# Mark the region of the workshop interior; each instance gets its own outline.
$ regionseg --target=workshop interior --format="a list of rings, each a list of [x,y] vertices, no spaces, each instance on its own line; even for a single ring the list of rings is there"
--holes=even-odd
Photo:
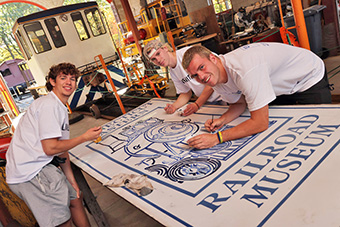
[[[178,96],[168,69],[154,65],[143,54],[143,49],[150,41],[157,40],[166,44],[174,51],[191,46],[202,45],[217,55],[223,55],[248,44],[262,42],[277,42],[310,50],[324,61],[332,90],[332,105],[338,105],[340,101],[340,82],[339,77],[340,57],[340,0],[142,0],[71,1],[25,0],[9,1],[1,0],[2,14],[11,8],[4,5],[18,4],[35,6],[35,12],[23,11],[23,14],[12,20],[7,32],[0,34],[11,38],[0,38],[2,57],[0,64],[0,118],[0,226],[12,226],[13,222],[21,226],[38,226],[36,221],[28,206],[8,188],[5,179],[6,152],[10,145],[13,134],[21,118],[33,101],[47,95],[46,76],[50,66],[60,62],[72,62],[81,73],[75,90],[66,104],[71,132],[82,130],[86,124],[103,124],[133,113],[134,110],[154,99],[176,100]],[[89,199],[84,203],[92,226],[167,226],[132,204],[103,185],[77,166],[73,166],[77,179],[83,183]],[[147,187],[133,192],[149,194],[152,187],[147,181]],[[119,185],[126,186],[139,176],[128,175],[129,178]],[[190,98],[190,102],[195,102],[198,97],[193,94]],[[21,52],[14,57],[13,51]],[[124,212],[115,211],[121,207]]]

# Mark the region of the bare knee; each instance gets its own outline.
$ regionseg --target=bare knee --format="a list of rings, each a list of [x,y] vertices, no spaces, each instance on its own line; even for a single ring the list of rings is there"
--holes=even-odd
[[[73,224],[76,226],[83,227],[89,227],[90,225],[89,221],[84,208],[81,197],[76,199],[70,201],[70,207]]]

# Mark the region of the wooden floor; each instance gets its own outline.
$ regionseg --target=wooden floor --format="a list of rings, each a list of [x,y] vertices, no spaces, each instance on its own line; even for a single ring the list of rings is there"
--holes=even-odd
[[[96,197],[98,203],[104,213],[107,220],[111,226],[130,227],[144,227],[163,226],[158,222],[150,217],[124,199],[119,196],[109,189],[103,186],[96,180],[84,173],[86,179]],[[96,126],[102,125],[109,121],[109,120],[101,118],[99,119],[95,119],[91,116],[85,115],[84,119],[70,126],[71,136],[72,137],[82,134],[84,132],[89,128]],[[324,60],[327,68],[328,72],[340,65],[340,55],[335,57],[330,57]],[[333,84],[334,88],[331,95],[340,95],[340,73],[335,75],[330,79],[330,83]],[[91,226],[97,226],[92,216],[89,213],[89,217],[91,222]],[[172,88],[166,93],[171,96],[175,94],[174,88]],[[339,68],[328,74],[329,77],[339,70]]]

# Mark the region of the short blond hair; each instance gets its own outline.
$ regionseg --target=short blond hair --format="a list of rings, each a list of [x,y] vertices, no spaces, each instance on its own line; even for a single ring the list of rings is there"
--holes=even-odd
[[[194,46],[190,48],[184,53],[182,61],[182,67],[185,69],[187,69],[192,60],[195,55],[196,54],[197,54],[203,58],[205,58],[209,59],[210,54],[212,54],[212,52],[208,49],[206,47],[202,46],[198,45],[200,46]]]

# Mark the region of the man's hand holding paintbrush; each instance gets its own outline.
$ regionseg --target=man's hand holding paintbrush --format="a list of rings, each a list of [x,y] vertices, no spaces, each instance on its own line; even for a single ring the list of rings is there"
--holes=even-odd
[[[209,132],[213,132],[217,130],[223,126],[223,121],[220,119],[214,119],[214,115],[212,115],[212,118],[206,121],[205,124],[205,129]]]
[[[194,148],[202,149],[214,146],[221,142],[219,138],[221,135],[213,134],[211,133],[217,130],[223,126],[223,122],[222,119],[214,119],[214,115],[212,115],[212,118],[206,121],[205,125],[205,129],[211,134],[201,134],[196,136],[192,138],[187,141],[189,146],[196,147]]]

